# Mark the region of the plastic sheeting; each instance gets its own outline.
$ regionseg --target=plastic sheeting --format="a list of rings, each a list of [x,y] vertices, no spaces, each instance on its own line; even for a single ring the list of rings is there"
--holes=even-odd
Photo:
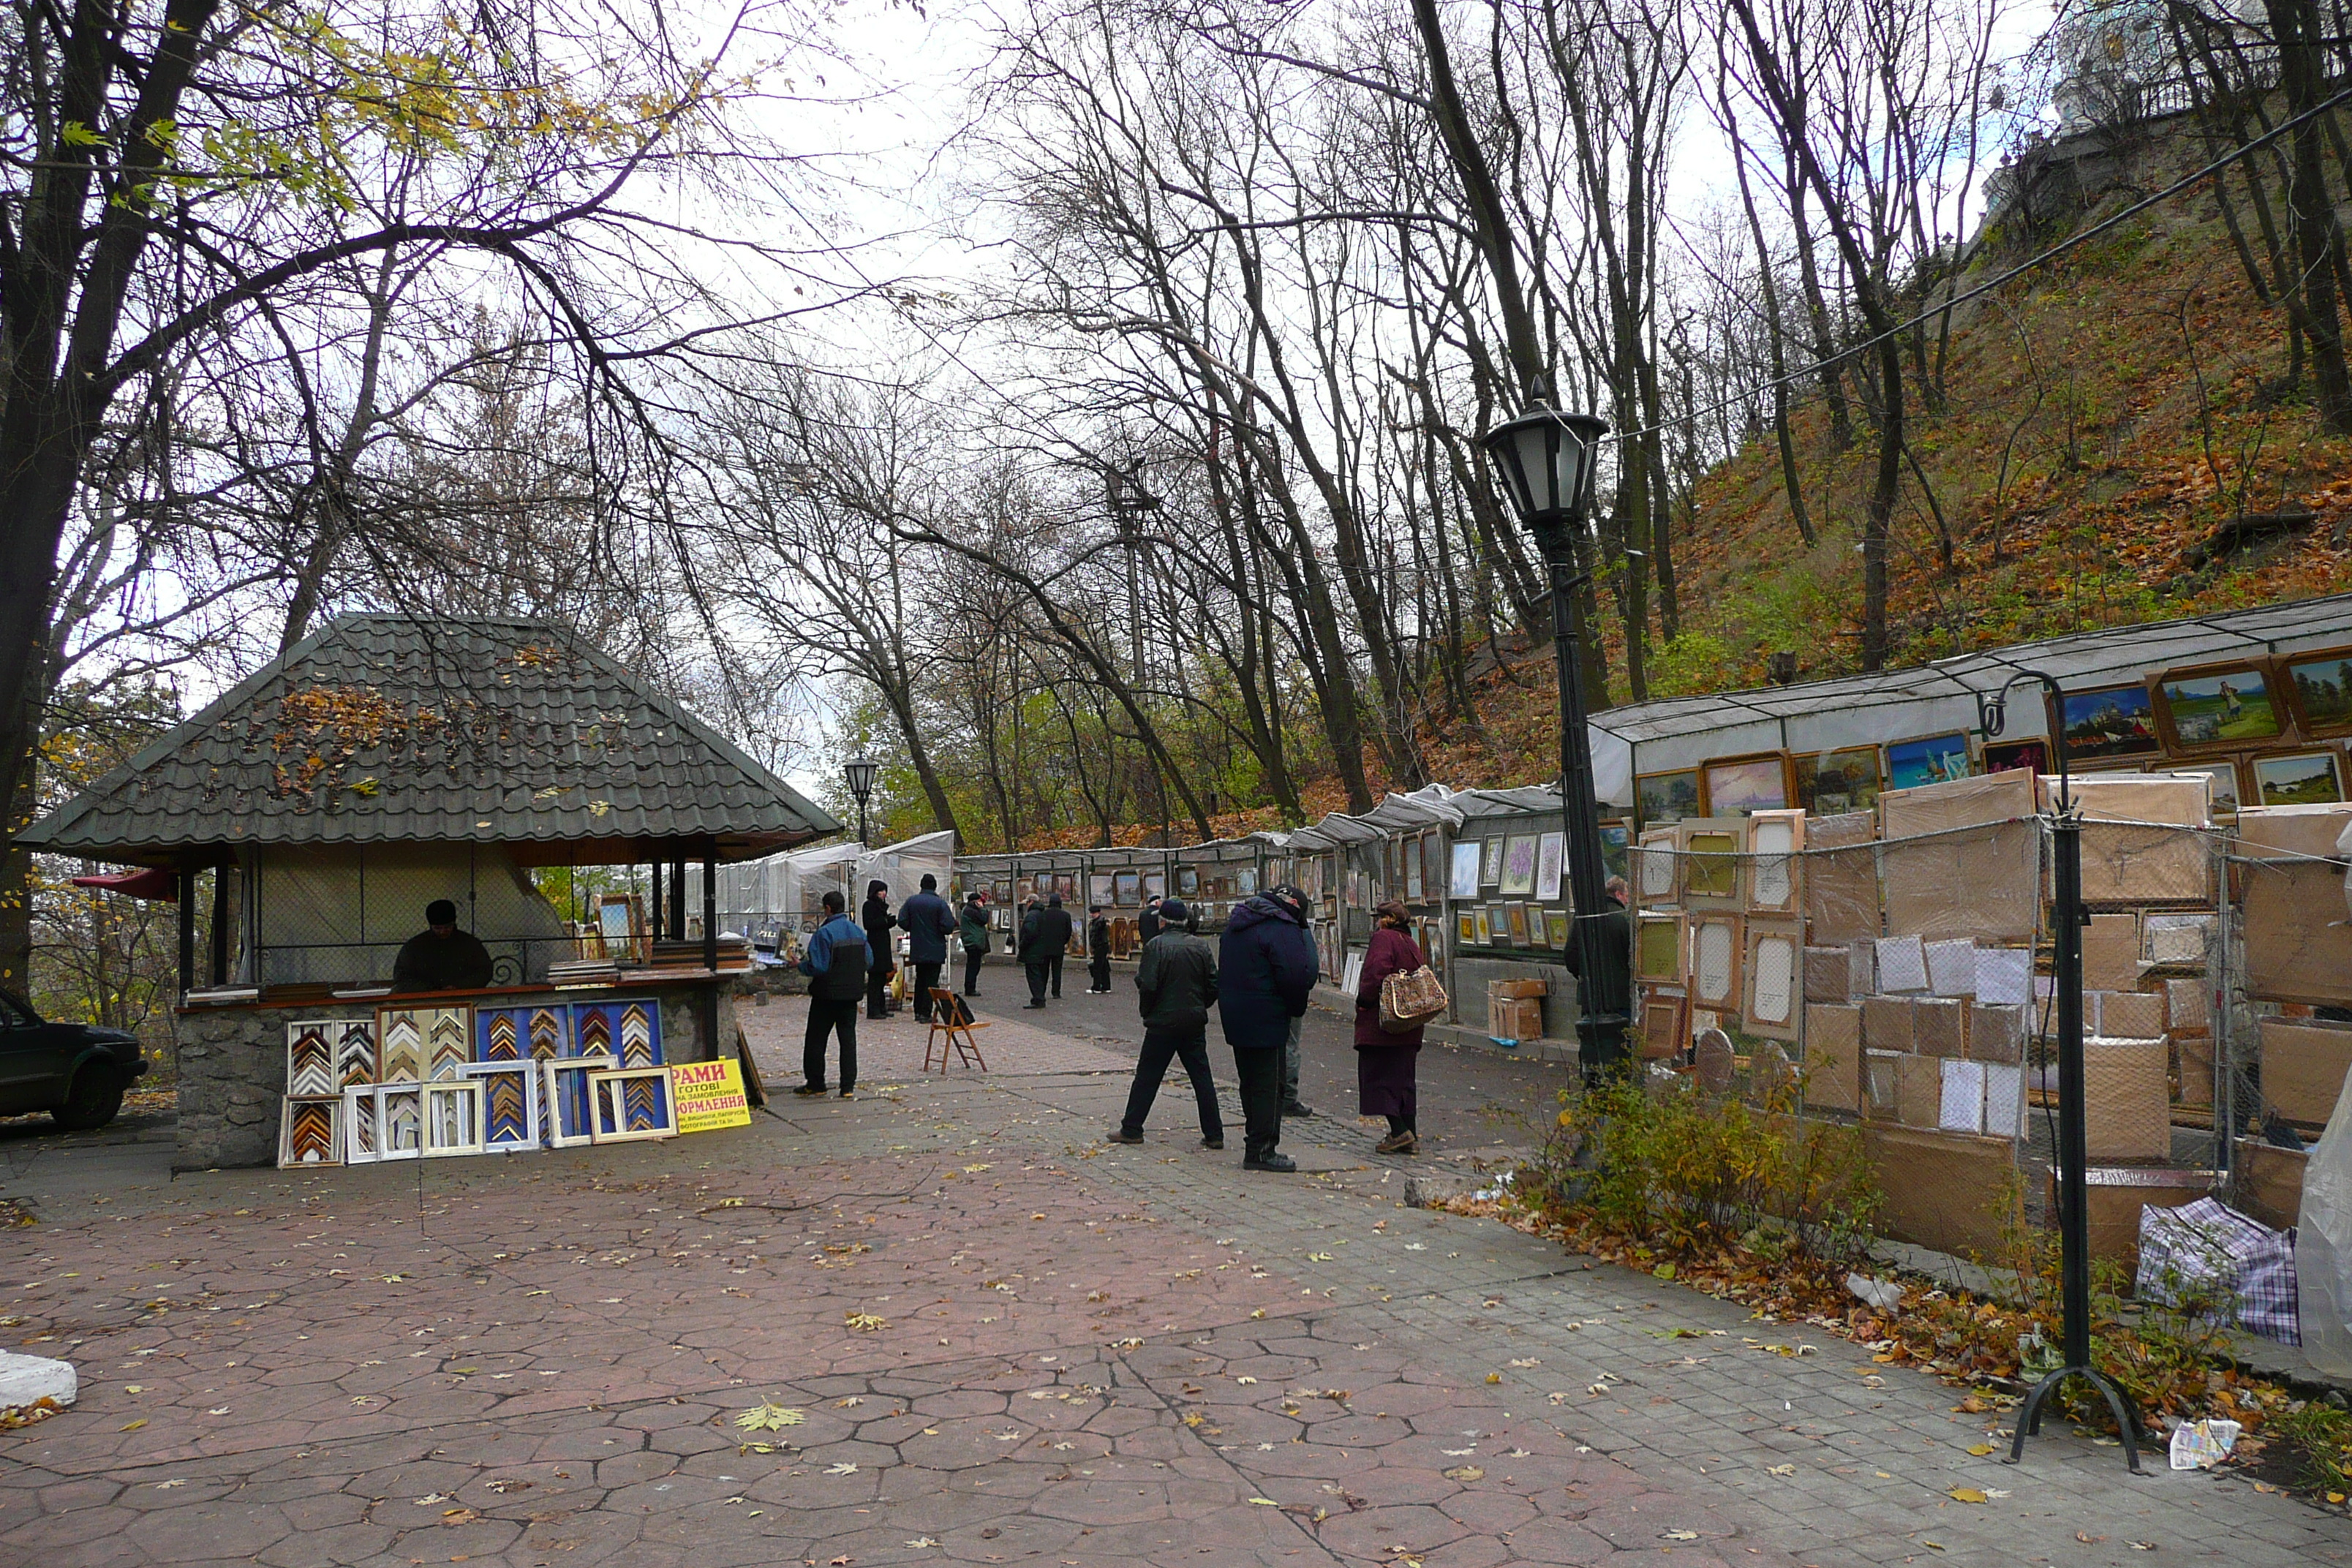
[[[918,890],[922,874],[934,874],[943,895],[954,876],[955,834],[941,830],[887,846],[867,847],[840,841],[719,868],[717,905],[722,929],[748,934],[744,928],[774,923],[793,927],[803,925],[825,890],[841,890],[853,910],[861,900],[866,881],[878,879],[889,884],[894,906]],[[698,919],[702,907],[701,868],[688,865],[686,903],[689,919]]]
[[[2300,1292],[2299,1313],[2304,1353],[2317,1372],[2338,1378],[2352,1376],[2352,1094],[2339,1093],[2335,1110],[2316,1147],[2309,1153],[2296,1231],[2295,1259]]]
[[[264,850],[258,889],[247,897],[258,900],[264,984],[389,981],[400,944],[424,929],[425,905],[444,897],[457,904],[459,926],[478,936],[517,981],[543,979],[550,960],[562,955],[568,931],[562,918],[502,849],[493,846],[434,843]]]

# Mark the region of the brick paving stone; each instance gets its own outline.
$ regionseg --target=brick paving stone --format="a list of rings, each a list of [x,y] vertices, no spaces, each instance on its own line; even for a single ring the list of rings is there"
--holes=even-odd
[[[1129,1062],[1103,1046],[1007,1021],[991,1073],[921,1077],[882,1030],[858,1100],[782,1102],[751,1129],[651,1145],[352,1171],[203,1173],[156,1185],[58,1184],[0,1281],[8,1337],[83,1366],[84,1404],[0,1441],[0,1536],[50,1568],[122,1561],[626,1563],[1597,1563],[1633,1552],[1667,1562],[2112,1561],[2155,1539],[2168,1560],[2345,1563],[2344,1520],[2210,1476],[2124,1481],[2116,1455],[2055,1433],[2013,1471],[1962,1451],[1982,1433],[1939,1384],[1903,1372],[1863,1389],[1857,1348],[1580,1258],[1494,1224],[1402,1209],[1399,1163],[1370,1157],[1363,1130],[1330,1115],[1288,1123],[1285,1140],[1326,1169],[1318,1178],[1264,1178],[1171,1135],[1136,1150],[1102,1145]],[[791,1004],[747,1011],[773,1082],[798,1058]],[[766,1400],[801,1415],[778,1431],[739,1429],[734,1415]],[[1963,1480],[2011,1495],[1971,1508],[1944,1495]],[[1789,1358],[1748,1347],[1802,1339],[1816,1350]]]

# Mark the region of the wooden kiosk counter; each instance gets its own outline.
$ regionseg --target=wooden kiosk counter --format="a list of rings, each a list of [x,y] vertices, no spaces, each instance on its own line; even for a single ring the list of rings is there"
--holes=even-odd
[[[366,1163],[667,1135],[675,1120],[669,1067],[715,1058],[735,1034],[727,983],[749,960],[740,940],[721,941],[710,899],[714,868],[840,831],[840,825],[702,722],[559,626],[527,621],[354,615],[334,620],[19,836],[28,850],[173,872],[183,1004],[173,1017],[180,1096],[179,1167]],[[488,954],[488,985],[394,994],[391,982],[401,944],[425,929],[427,906],[446,899]],[[652,867],[653,899],[615,922],[579,904],[586,868]],[[701,866],[704,909],[689,913],[684,898],[688,862]],[[196,904],[208,881],[209,952],[198,954]]]

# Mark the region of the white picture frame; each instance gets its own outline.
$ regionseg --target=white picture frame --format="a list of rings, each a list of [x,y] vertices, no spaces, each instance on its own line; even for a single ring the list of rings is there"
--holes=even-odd
[[[423,1136],[421,1085],[412,1081],[352,1086],[342,1093],[344,1164],[356,1165],[421,1158]]]
[[[587,1079],[590,1140],[598,1144],[665,1139],[677,1136],[677,1112],[674,1083],[667,1067],[625,1068],[591,1073]],[[629,1084],[640,1081],[657,1083],[656,1111],[649,1126],[628,1128],[629,1114],[625,1106],[625,1091]]]
[[[479,1083],[482,1090],[481,1131],[484,1152],[504,1153],[535,1151],[542,1147],[543,1109],[543,1083],[540,1062],[530,1060],[502,1060],[466,1064],[464,1076]],[[508,1135],[493,1126],[497,1079],[509,1076],[519,1081],[524,1115],[519,1134]]]
[[[1448,895],[1451,899],[1474,900],[1478,897],[1481,851],[1478,840],[1456,841],[1452,845]]]
[[[1554,902],[1560,899],[1565,842],[1565,834],[1557,832],[1540,834],[1538,842],[1535,895],[1540,901]]]
[[[483,1085],[476,1079],[427,1080],[421,1086],[422,1156],[427,1159],[479,1154],[484,1152],[482,1118]]]
[[[583,1082],[581,1100],[584,1113],[574,1131],[568,1131],[565,1115],[567,1098],[561,1075],[571,1073],[591,1074],[619,1069],[618,1058],[607,1053],[544,1061],[541,1066],[543,1096],[542,1141],[547,1148],[561,1149],[583,1146],[594,1142],[589,1131],[593,1103]]]

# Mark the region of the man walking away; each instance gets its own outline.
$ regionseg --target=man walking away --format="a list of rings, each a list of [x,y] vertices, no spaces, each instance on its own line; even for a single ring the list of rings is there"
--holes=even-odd
[[[890,912],[887,884],[878,879],[869,882],[866,898],[861,910],[861,921],[870,954],[866,980],[866,1016],[870,1020],[888,1017],[887,984],[895,969],[894,937],[897,923]]]
[[[1582,952],[1579,942],[1570,942],[1564,957],[1565,966],[1580,978],[1580,1005],[1586,1016],[1612,1013],[1622,1016],[1630,1011],[1632,922],[1626,908],[1631,892],[1623,878],[1611,877],[1604,887],[1610,905],[1594,918],[1600,925],[1604,972],[1596,977],[1582,976]],[[1580,1067],[1586,1087],[1594,1087],[1608,1077],[1621,1074],[1631,1065],[1631,1054],[1621,1039],[1614,1050],[1607,1054],[1588,1054],[1590,1047],[1580,1044]]]
[[[967,998],[978,996],[977,984],[988,951],[990,941],[988,910],[977,889],[968,894],[960,916],[959,933],[965,953],[965,971],[962,993]]]
[[[1156,901],[1146,905],[1137,921],[1139,944],[1146,948],[1161,931],[1161,918],[1159,912],[1159,905]]]
[[[931,1016],[931,990],[938,985],[947,956],[949,938],[958,931],[959,923],[951,907],[938,894],[936,875],[926,873],[920,879],[919,893],[908,900],[899,913],[898,925],[908,933],[909,959],[914,970],[914,1011],[919,1021],[929,1023]]]
[[[812,979],[803,1060],[804,1083],[792,1092],[807,1098],[825,1093],[825,1047],[828,1035],[837,1030],[840,1043],[839,1095],[851,1099],[856,1076],[856,1026],[859,999],[866,987],[868,951],[865,933],[845,914],[845,900],[838,890],[827,890],[821,900],[826,917],[811,938],[799,968]]]
[[[1223,1150],[1223,1125],[1205,1045],[1208,1011],[1218,1000],[1216,960],[1206,939],[1183,931],[1185,911],[1181,902],[1170,900],[1162,937],[1146,948],[1136,976],[1145,1035],[1126,1110],[1109,1141],[1126,1144],[1141,1144],[1145,1122],[1172,1057],[1181,1060],[1195,1093],[1203,1149]]]
[[[1027,978],[1031,997],[1025,1007],[1044,1009],[1052,968],[1058,956],[1066,950],[1073,927],[1070,915],[1061,906],[1059,896],[1055,894],[1043,908],[1034,907],[1023,921],[1018,955]]]
[[[1097,904],[1090,909],[1091,917],[1087,930],[1090,994],[1108,994],[1111,991],[1110,977],[1111,939],[1110,923],[1104,907]]]
[[[1219,1010],[1224,1036],[1234,1051],[1246,1126],[1244,1169],[1295,1172],[1296,1163],[1276,1151],[1280,1137],[1281,1055],[1292,1020],[1304,1017],[1317,976],[1317,953],[1306,924],[1307,896],[1297,888],[1284,885],[1247,900],[1229,917],[1219,956]]]

